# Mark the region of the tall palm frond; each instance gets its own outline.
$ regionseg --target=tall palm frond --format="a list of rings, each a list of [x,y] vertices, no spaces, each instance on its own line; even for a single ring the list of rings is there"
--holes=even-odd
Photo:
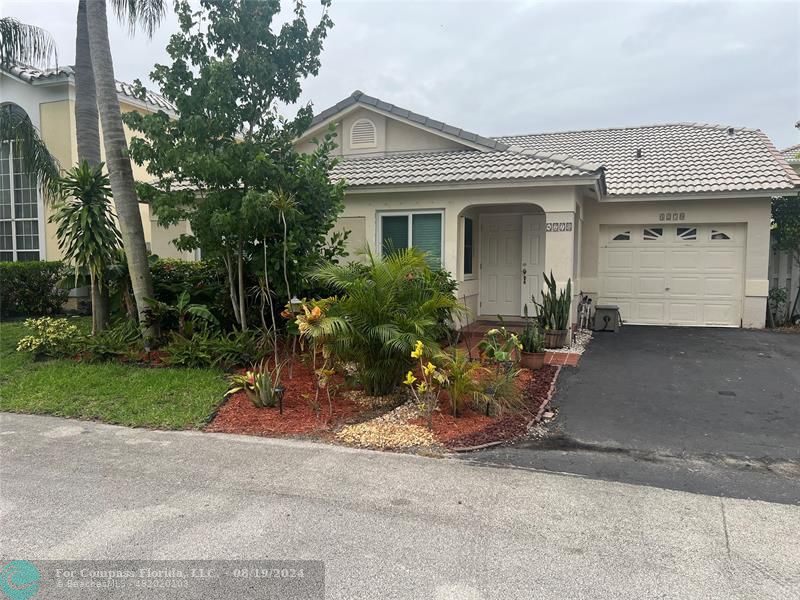
[[[157,26],[161,23],[166,13],[168,3],[164,0],[109,0],[115,14],[120,22],[128,26],[130,33],[135,33],[137,26],[141,26],[147,35],[151,38]]]
[[[0,22],[0,64],[5,66],[17,62],[33,66],[45,66],[52,61],[57,62],[57,52],[55,43],[50,33],[38,27],[23,23],[11,17],[1,17]]]
[[[45,187],[51,190],[57,181],[60,169],[57,159],[52,155],[28,116],[21,108],[13,104],[0,105],[0,143],[12,142],[15,155],[21,157],[23,170],[36,176]]]

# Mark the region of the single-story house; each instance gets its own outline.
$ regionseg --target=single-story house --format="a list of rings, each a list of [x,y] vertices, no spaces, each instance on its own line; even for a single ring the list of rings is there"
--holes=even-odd
[[[542,292],[542,273],[552,273],[561,287],[571,278],[576,297],[582,292],[591,296],[596,304],[616,304],[627,323],[661,325],[763,327],[769,285],[770,197],[794,192],[800,185],[800,178],[761,130],[699,123],[680,123],[495,137],[477,135],[357,91],[315,117],[297,145],[305,151],[333,124],[337,130],[340,160],[332,175],[347,180],[345,207],[338,226],[351,231],[351,251],[368,244],[375,250],[413,246],[426,250],[458,279],[459,294],[474,318],[534,314],[532,300]]]

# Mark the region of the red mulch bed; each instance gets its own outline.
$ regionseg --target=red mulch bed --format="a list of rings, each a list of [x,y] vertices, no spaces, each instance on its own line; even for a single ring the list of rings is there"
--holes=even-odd
[[[277,406],[273,408],[256,408],[243,392],[234,393],[219,409],[215,417],[204,430],[211,432],[219,432],[266,436],[286,436],[310,434],[322,430],[330,429],[334,423],[363,410],[340,394],[332,394],[333,415],[330,419],[328,400],[324,390],[320,390],[318,414],[312,407],[315,390],[315,379],[312,369],[296,359],[293,369],[293,376],[290,380],[288,366],[284,368],[282,380],[285,387],[282,416]]]
[[[433,416],[433,430],[437,438],[447,447],[452,449],[472,447],[500,441],[506,441],[524,434],[530,421],[535,417],[542,404],[547,401],[550,389],[558,369],[553,366],[546,366],[535,372],[524,370],[520,373],[519,382],[524,388],[523,393],[528,411],[523,413],[503,415],[498,418],[488,417],[484,414],[469,410],[459,417],[454,417],[448,412],[449,405],[442,406],[442,410]]]

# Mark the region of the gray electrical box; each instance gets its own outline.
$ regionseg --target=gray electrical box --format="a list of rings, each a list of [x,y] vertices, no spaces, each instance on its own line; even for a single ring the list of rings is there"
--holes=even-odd
[[[593,331],[618,332],[620,325],[620,315],[618,305],[599,305],[595,306],[594,321]]]

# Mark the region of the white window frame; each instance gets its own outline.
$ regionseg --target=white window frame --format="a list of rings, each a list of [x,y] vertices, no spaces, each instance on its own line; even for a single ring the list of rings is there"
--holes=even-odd
[[[350,128],[349,137],[350,147],[354,149],[362,149],[377,148],[377,140],[378,134],[376,125],[370,118],[362,117],[355,120]],[[371,142],[354,143],[353,138],[353,133],[356,126],[363,122],[369,123],[372,128],[373,136],[373,141]]]
[[[392,210],[380,211],[376,211],[376,230],[377,234],[376,239],[376,245],[379,255],[383,255],[382,217],[389,216],[395,217],[400,216],[406,216],[408,224],[408,234],[409,246],[413,248],[413,215],[436,214],[441,215],[440,256],[442,268],[444,266],[445,258],[445,213],[444,209],[431,209],[429,210],[414,210],[396,211]]]
[[[6,249],[0,250],[0,252],[12,252],[12,262],[19,262],[18,253],[21,251],[26,253],[38,251],[39,256],[39,260],[45,260],[46,256],[45,239],[44,206],[41,189],[38,181],[35,188],[36,196],[37,218],[27,218],[17,217],[16,210],[13,161],[14,157],[14,141],[0,142],[0,143],[9,144],[8,164],[9,172],[9,187],[11,207],[11,216],[10,221],[6,219],[0,219],[0,222],[11,222],[12,250]],[[22,222],[35,222],[37,226],[37,230],[38,248],[32,249],[25,249],[19,250],[17,247],[17,224]]]

